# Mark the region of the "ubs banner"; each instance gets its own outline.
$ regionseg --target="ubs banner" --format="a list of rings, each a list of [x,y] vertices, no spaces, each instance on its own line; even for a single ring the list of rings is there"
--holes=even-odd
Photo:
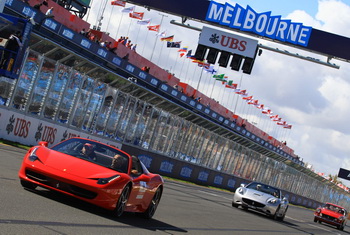
[[[50,122],[45,120],[39,119],[36,117],[27,116],[23,114],[14,112],[9,110],[0,108],[0,138],[20,143],[25,145],[32,146],[36,145],[40,141],[46,141],[51,146],[71,137],[77,137],[77,136],[85,138],[92,139],[114,146],[121,149],[121,143],[116,142],[112,139],[104,138],[84,132],[56,124]]]
[[[258,41],[252,39],[229,33],[206,27],[203,27],[199,40],[199,44],[209,47],[228,52],[234,54],[238,54],[247,57],[254,58],[255,54],[258,43]]]

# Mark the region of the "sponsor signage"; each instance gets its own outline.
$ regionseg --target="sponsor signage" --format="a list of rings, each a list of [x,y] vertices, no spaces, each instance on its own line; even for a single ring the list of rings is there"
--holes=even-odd
[[[338,175],[338,177],[348,180],[350,180],[350,171],[342,168],[340,168]]]
[[[311,52],[343,59],[350,61],[350,38],[316,29],[306,26],[301,23],[292,22],[291,20],[283,19],[279,16],[274,15],[270,12],[258,13],[254,11],[251,7],[243,8],[237,4],[233,6],[227,3],[222,4],[214,1],[204,0],[179,0],[175,1],[153,0],[126,0],[126,2],[139,5],[143,7],[147,6],[153,9],[188,18],[202,22],[206,22],[219,27],[227,28],[244,33],[258,36],[264,39],[273,39],[276,43],[280,42],[281,44],[288,45]]]
[[[258,43],[259,41],[248,38],[233,34],[207,27],[203,27],[199,40],[199,44],[203,45],[223,51],[229,52],[233,54],[238,54],[247,57],[253,58],[255,54]]]
[[[233,6],[229,3],[221,4],[211,0],[206,16],[206,20],[210,22],[214,22],[225,26],[243,31],[249,31],[261,36],[265,37],[306,47],[308,43],[312,31],[312,27],[304,26],[303,24],[291,22],[291,20],[281,19],[281,16],[275,16],[271,15],[271,12],[257,13],[248,5],[246,9],[239,5]]]

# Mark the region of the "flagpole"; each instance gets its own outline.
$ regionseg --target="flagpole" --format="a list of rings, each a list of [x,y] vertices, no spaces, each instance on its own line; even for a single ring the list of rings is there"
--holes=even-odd
[[[197,87],[197,92],[199,89],[199,84],[200,84],[203,72],[203,67],[200,74],[200,76]]]
[[[191,63],[188,63],[186,72],[184,82],[186,82],[187,81],[189,68]]]
[[[115,38],[116,39],[117,39],[119,32],[120,26],[123,19],[123,13],[122,11],[121,15],[118,27],[117,32]]]
[[[131,26],[132,22],[132,18],[130,16],[130,21],[128,29],[126,36],[129,37],[129,33]]]
[[[180,78],[182,77],[182,73],[185,60],[183,60],[180,72],[180,76],[179,74]],[[180,56],[180,58],[181,58],[181,57]]]
[[[162,43],[161,47],[158,59],[157,65],[159,66],[160,64],[160,59],[162,54],[163,48],[164,47]]]
[[[108,32],[108,30],[111,19],[112,14],[114,7],[114,5],[113,5],[111,10],[108,23],[106,29],[107,34]]]
[[[157,38],[156,38],[152,52],[150,60],[152,63],[152,60],[155,49],[157,41]],[[167,15],[162,14],[158,13],[160,16],[161,14],[161,21],[159,25],[160,25],[159,30],[160,31],[163,20],[163,19],[166,15],[167,18]]]
[[[234,110],[234,114],[236,111],[237,106],[238,100],[237,98],[236,104]],[[242,75],[241,73],[240,85],[241,87],[242,83],[243,73]]]
[[[213,92],[215,88],[216,80],[215,78],[214,80],[211,93],[210,96],[210,98],[212,98]],[[219,70],[220,66],[216,72],[219,73]],[[212,78],[213,78],[213,77],[212,76]]]
[[[136,39],[135,41],[137,45],[138,42],[138,39],[141,27],[141,25],[139,25],[139,27]]]
[[[149,34],[149,30],[147,30],[145,42],[147,42],[148,34]],[[142,55],[144,55],[144,50],[146,43],[144,43],[143,46],[142,51]]]

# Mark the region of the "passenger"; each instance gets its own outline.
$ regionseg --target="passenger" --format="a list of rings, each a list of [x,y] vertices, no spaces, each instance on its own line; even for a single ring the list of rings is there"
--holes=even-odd
[[[127,166],[126,161],[123,156],[122,156],[118,154],[116,154],[113,158],[112,160],[111,167],[112,168],[115,170],[125,173],[127,170]]]

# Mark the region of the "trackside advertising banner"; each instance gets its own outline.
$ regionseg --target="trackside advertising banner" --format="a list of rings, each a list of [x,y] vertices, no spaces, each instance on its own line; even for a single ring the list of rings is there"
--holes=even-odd
[[[81,137],[95,140],[120,148],[122,147],[122,144],[111,139],[101,137],[75,129],[62,125],[50,122],[43,119],[42,120],[35,116],[28,116],[21,113],[14,112],[0,107],[0,138],[12,141],[31,146],[37,145],[39,141],[47,141],[50,147],[60,142],[69,138],[76,137]]]
[[[252,39],[229,33],[206,27],[203,27],[202,32],[199,39],[199,44],[200,44],[223,51],[229,52],[233,54],[237,54],[248,57],[253,58],[257,47],[258,41]]]
[[[250,6],[243,7],[238,4],[232,5],[228,3],[220,3],[216,1],[202,0],[178,0],[174,1],[156,0],[126,0],[126,2],[144,7],[148,7],[160,11],[198,21],[205,22],[210,25],[220,26],[226,29],[231,29],[235,31],[257,36],[266,39],[273,40],[280,43],[323,55],[344,59],[350,61],[350,38],[316,29],[288,19],[283,19],[278,13],[273,14],[270,11],[261,13],[257,12]]]

